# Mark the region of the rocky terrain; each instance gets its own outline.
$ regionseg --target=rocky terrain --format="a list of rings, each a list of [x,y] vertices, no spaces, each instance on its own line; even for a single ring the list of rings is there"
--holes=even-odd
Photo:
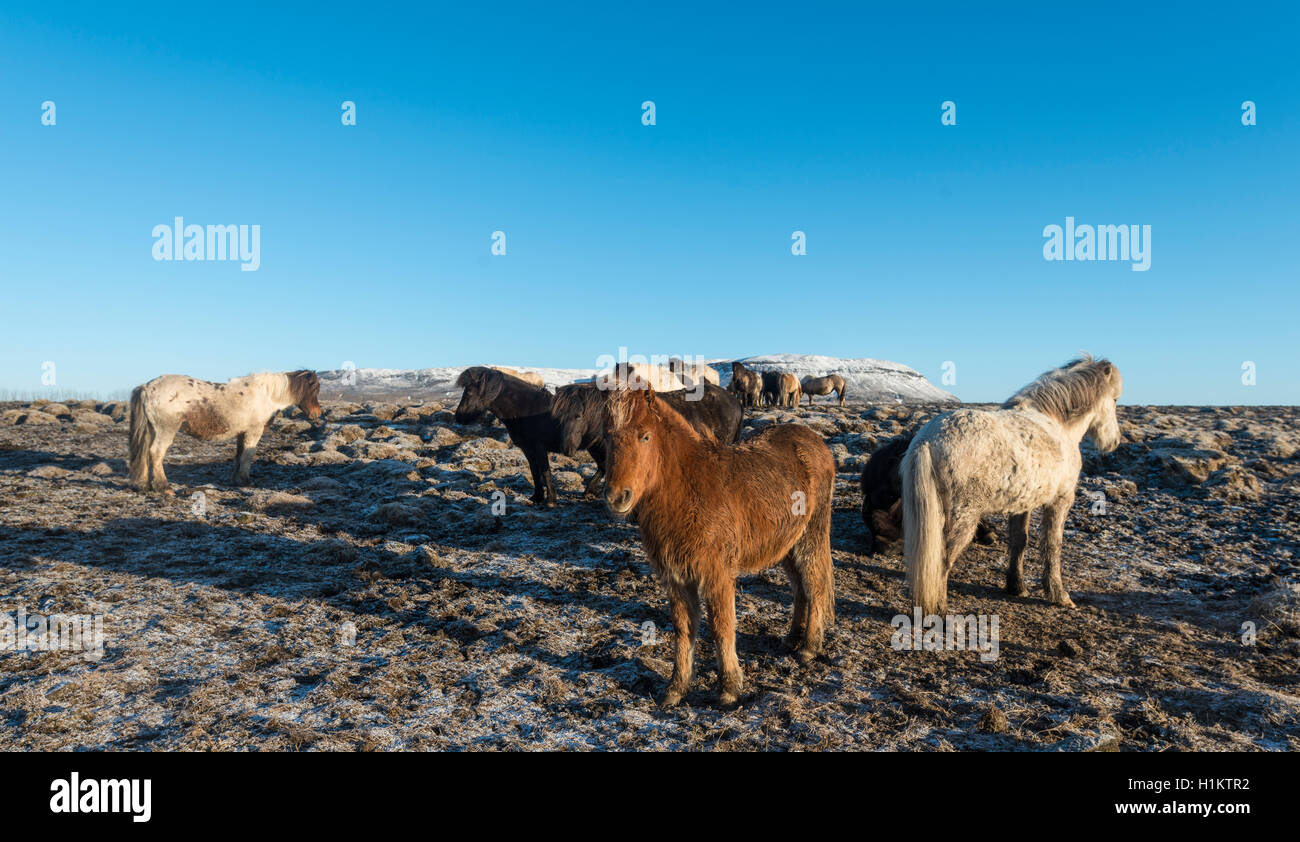
[[[802,668],[779,647],[790,610],[790,589],[780,569],[741,580],[738,646],[748,685],[739,707],[718,709],[712,644],[703,636],[693,691],[681,707],[663,713],[653,704],[671,669],[667,601],[649,575],[636,530],[580,496],[590,463],[552,456],[562,500],[556,509],[532,508],[526,463],[499,426],[457,426],[444,403],[329,403],[322,424],[278,416],[260,446],[250,489],[229,486],[233,445],[204,444],[179,435],[167,461],[176,497],[145,496],[126,487],[124,403],[0,403],[0,613],[103,615],[104,647],[97,659],[72,650],[0,653],[0,745],[7,749],[731,749],[1300,750],[1300,468],[1297,408],[1120,407],[1125,442],[1111,455],[1086,451],[1085,475],[1066,529],[1063,574],[1079,610],[1069,611],[1002,593],[1005,547],[972,545],[953,572],[949,611],[999,617],[1001,651],[992,663],[969,651],[901,651],[891,647],[891,619],[906,608],[898,549],[865,556],[857,476],[872,448],[942,410],[940,405],[857,404],[749,413],[747,427],[797,420],[823,433],[839,465],[833,533],[838,615],[823,657]]]

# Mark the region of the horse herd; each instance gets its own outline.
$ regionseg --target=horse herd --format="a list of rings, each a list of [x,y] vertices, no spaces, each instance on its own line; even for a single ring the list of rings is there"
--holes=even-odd
[[[836,394],[842,406],[845,381],[837,375],[799,381],[788,373],[751,371],[735,361],[729,389],[720,388],[716,372],[676,362],[663,369],[622,364],[590,381],[549,390],[509,369],[475,366],[460,373],[456,422],[470,424],[489,412],[503,423],[529,463],[536,505],[557,503],[548,454],[589,452],[598,470],[584,489],[589,496],[601,492],[611,515],[636,521],[652,571],[667,593],[675,635],[674,669],[661,704],[675,705],[688,691],[702,609],[707,607],[718,660],[722,704],[736,703],[744,683],[735,648],[735,584],[737,576],[781,564],[793,584],[793,607],[786,644],[802,664],[817,656],[835,611],[830,532],[836,465],[822,436],[800,423],[770,424],[742,439],[744,408],[761,405],[798,406],[802,394]],[[1116,408],[1124,381],[1111,362],[1085,356],[1044,373],[995,410],[961,408],[937,415],[912,436],[891,440],[872,454],[862,473],[862,517],[868,528],[870,553],[877,539],[903,538],[907,585],[915,606],[928,615],[945,613],[948,572],[972,539],[991,541],[990,514],[1008,515],[1008,593],[1026,596],[1022,570],[1031,511],[1041,509],[1043,592],[1054,605],[1074,607],[1061,581],[1060,554],[1065,517],[1074,498],[1081,462],[1079,444],[1086,435],[1104,452],[1120,442]],[[177,430],[205,440],[237,440],[234,481],[247,484],[253,449],[274,413],[295,404],[313,420],[320,416],[319,381],[312,371],[249,375],[220,385],[177,375],[162,376],[133,390],[130,415],[130,480],[136,488],[171,494],[161,461]]]

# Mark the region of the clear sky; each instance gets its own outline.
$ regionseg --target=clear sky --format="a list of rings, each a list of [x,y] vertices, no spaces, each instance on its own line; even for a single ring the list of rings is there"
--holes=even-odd
[[[955,364],[955,393],[966,400],[997,400],[1083,349],[1112,357],[1127,377],[1126,403],[1300,403],[1300,57],[1300,4],[1033,4],[996,13],[988,4],[725,4],[453,4],[405,9],[382,4],[225,4],[5,6],[0,17],[0,389],[40,390],[43,362],[55,362],[59,389],[118,390],[170,371],[217,380],[265,369],[364,367],[408,368],[489,362],[586,368],[625,345],[634,353],[736,357],[762,353],[810,353],[898,360],[940,384],[945,361]],[[188,223],[260,225],[260,269],[242,272],[237,262],[154,261],[152,230],[179,215]],[[1043,229],[1070,216],[1080,224],[1151,225],[1151,268],[1135,273],[1127,262],[1045,261]],[[356,102],[356,126],[341,125],[342,101]],[[956,126],[940,125],[943,101],[956,103]],[[807,255],[791,255],[793,231],[806,232]],[[506,232],[506,255],[491,255],[493,231]],[[1256,102],[1256,126],[1242,126],[1244,100]],[[643,101],[654,101],[656,125],[642,125]],[[55,102],[55,126],[42,125],[43,102]],[[1255,363],[1256,385],[1242,385],[1243,362]]]

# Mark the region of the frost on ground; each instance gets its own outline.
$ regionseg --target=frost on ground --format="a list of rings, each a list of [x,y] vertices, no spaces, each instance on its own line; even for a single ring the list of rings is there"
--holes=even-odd
[[[671,640],[665,596],[650,578],[634,525],[612,521],[601,505],[580,497],[589,463],[552,456],[562,505],[550,510],[532,508],[525,461],[498,426],[458,426],[441,403],[328,404],[323,426],[279,416],[260,446],[251,489],[228,486],[233,448],[179,436],[167,460],[175,498],[144,497],[125,486],[125,405],[83,402],[0,405],[0,612],[103,614],[105,648],[99,661],[68,651],[0,653],[0,746],[10,750],[95,749],[1300,749],[1300,599],[1296,590],[1300,487],[1296,408],[1120,407],[1126,442],[1113,454],[1086,453],[1085,475],[1065,533],[1064,579],[1080,609],[1067,611],[1002,593],[1005,546],[972,546],[953,571],[950,611],[999,616],[1000,657],[987,664],[974,652],[910,652],[891,648],[891,619],[906,608],[898,550],[864,557],[857,474],[873,446],[935,414],[939,406],[858,405],[750,412],[748,427],[798,419],[823,433],[839,464],[833,535],[838,617],[823,657],[803,668],[779,648],[791,608],[789,588],[779,568],[740,583],[738,647],[748,684],[739,708],[718,710],[712,644],[703,635],[693,691],[680,708],[662,713],[653,705],[670,672]]]

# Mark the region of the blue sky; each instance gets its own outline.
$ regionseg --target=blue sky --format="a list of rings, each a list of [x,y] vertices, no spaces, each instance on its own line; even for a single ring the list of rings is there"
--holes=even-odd
[[[1300,13],[1293,4],[1145,10],[1132,3],[1010,7],[994,16],[986,6],[755,5],[744,12],[665,3],[401,8],[379,4],[266,8],[229,3],[127,10],[92,4],[5,10],[0,18],[1,389],[39,391],[43,361],[55,362],[59,389],[118,390],[170,371],[219,380],[256,370],[356,366],[400,368],[492,362],[583,368],[626,345],[633,353],[728,357],[784,352],[892,359],[912,366],[939,384],[945,360],[956,364],[954,392],[966,400],[1000,400],[1041,371],[1087,349],[1113,358],[1127,377],[1126,403],[1300,403],[1300,201],[1300,65],[1295,55]],[[261,225],[261,269],[243,273],[236,262],[154,262],[152,230],[179,215],[188,223]],[[1151,225],[1151,269],[1134,273],[1127,262],[1046,262],[1042,229],[1070,215],[1080,223]],[[340,124],[342,101],[356,102],[357,126]],[[1256,102],[1257,126],[1241,125],[1242,101]],[[956,126],[939,124],[943,101],[956,102]],[[792,231],[806,232],[807,255],[791,255]],[[642,126],[642,101],[656,102],[656,126]],[[489,254],[495,230],[506,232],[506,255]],[[56,103],[56,126],[40,124],[45,100]],[[1256,363],[1256,386],[1242,385],[1242,362]]]

